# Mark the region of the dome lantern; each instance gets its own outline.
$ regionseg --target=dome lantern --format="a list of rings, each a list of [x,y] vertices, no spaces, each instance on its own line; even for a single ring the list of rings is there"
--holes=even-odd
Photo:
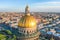
[[[25,9],[25,15],[31,16],[30,15],[30,10],[28,4]]]

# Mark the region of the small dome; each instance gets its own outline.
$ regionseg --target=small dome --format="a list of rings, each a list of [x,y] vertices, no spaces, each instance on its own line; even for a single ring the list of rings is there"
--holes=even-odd
[[[34,17],[32,16],[26,15],[22,17],[18,24],[19,27],[27,28],[36,27],[36,21]]]

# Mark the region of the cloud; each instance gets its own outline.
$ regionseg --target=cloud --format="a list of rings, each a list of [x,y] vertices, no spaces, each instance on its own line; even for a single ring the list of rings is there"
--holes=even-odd
[[[43,2],[41,3],[33,3],[31,6],[31,11],[43,12],[60,12],[59,9],[60,11],[60,2]]]
[[[60,2],[54,2],[50,1],[52,2],[40,2],[42,3],[38,2],[40,3],[34,3],[30,5],[33,5],[36,6],[34,5],[39,6],[55,6],[59,5],[60,7]]]

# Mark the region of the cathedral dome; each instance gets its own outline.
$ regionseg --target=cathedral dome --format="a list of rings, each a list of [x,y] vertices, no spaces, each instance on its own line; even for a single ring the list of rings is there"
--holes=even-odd
[[[34,17],[32,16],[26,15],[24,16],[20,19],[20,20],[18,24],[19,27],[29,28],[37,26],[36,25],[36,21]]]
[[[19,27],[28,28],[36,27],[36,22],[35,18],[31,15],[30,15],[29,11],[29,7],[27,6],[25,10],[25,16],[22,17],[18,23],[18,25]]]

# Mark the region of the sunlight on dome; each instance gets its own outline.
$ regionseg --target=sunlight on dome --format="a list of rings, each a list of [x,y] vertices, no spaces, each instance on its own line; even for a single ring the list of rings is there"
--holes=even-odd
[[[33,26],[36,24],[33,22],[31,22],[30,25]]]

